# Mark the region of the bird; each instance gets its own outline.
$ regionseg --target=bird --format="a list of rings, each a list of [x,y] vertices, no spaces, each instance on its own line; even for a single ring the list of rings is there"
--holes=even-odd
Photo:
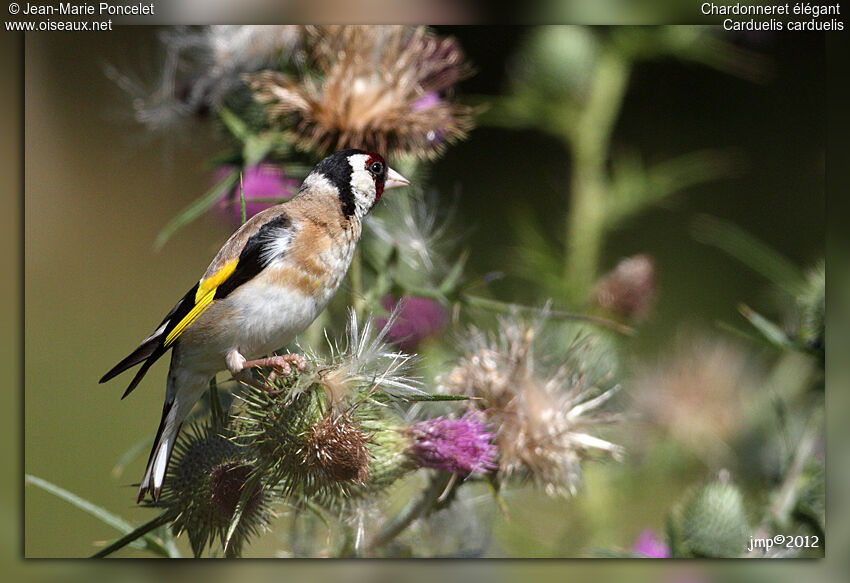
[[[289,343],[315,320],[334,296],[346,274],[362,232],[362,221],[382,197],[384,190],[410,185],[410,181],[388,166],[382,155],[359,149],[346,149],[327,156],[312,169],[293,198],[256,214],[229,237],[201,277],[173,307],[150,336],[99,380],[100,384],[137,365],[141,365],[122,396],[122,400],[136,388],[154,362],[170,350],[171,356],[161,420],[138,492],[137,503],[141,503],[148,494],[158,503],[171,453],[183,422],[218,371],[227,369],[235,380],[271,391],[270,387],[253,378],[252,369],[262,366],[270,367],[288,376],[293,364],[303,371],[306,362],[301,354],[268,355]]]

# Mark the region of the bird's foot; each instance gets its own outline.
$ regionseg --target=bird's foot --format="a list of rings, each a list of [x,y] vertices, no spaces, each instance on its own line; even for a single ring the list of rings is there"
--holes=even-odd
[[[292,372],[291,365],[295,365],[298,370],[303,372],[306,368],[306,360],[301,354],[295,354],[290,353],[283,355],[277,355],[250,361],[246,361],[243,365],[244,369],[259,367],[271,367],[273,370],[269,375],[265,384],[255,381],[248,384],[264,390],[271,395],[277,395],[281,393],[283,389],[275,389],[270,386],[277,378],[279,374],[283,376],[289,376]]]

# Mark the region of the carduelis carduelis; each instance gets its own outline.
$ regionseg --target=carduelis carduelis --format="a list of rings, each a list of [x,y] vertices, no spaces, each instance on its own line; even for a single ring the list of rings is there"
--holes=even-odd
[[[303,368],[303,357],[290,354],[257,359],[285,345],[310,325],[335,294],[348,269],[361,233],[361,222],[378,201],[385,189],[409,185],[409,181],[389,167],[379,154],[351,149],[334,153],[320,162],[304,180],[297,197],[257,214],[239,228],[226,242],[200,279],[173,308],[150,336],[99,380],[102,384],[136,364],[142,364],[123,396],[130,394],[156,360],[173,348],[161,421],[138,494],[139,503],[148,492],[158,501],[172,449],[182,423],[218,371],[226,369],[238,380],[255,385],[251,367],[272,366],[288,375],[290,362]]]

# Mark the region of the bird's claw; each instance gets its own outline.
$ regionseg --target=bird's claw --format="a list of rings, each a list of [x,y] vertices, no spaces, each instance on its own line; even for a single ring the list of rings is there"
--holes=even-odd
[[[246,362],[244,364],[244,368],[264,367],[272,367],[272,371],[261,388],[271,395],[277,395],[281,393],[283,389],[274,389],[270,386],[277,378],[279,374],[285,377],[292,373],[292,364],[302,373],[306,368],[307,364],[304,355],[289,353],[284,355],[276,355],[269,357]]]

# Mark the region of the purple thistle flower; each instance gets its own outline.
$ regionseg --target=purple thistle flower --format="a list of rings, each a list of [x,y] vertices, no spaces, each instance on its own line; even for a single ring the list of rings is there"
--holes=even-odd
[[[277,203],[268,200],[275,199],[281,202],[293,196],[298,185],[297,180],[287,177],[283,169],[276,165],[269,163],[263,163],[246,168],[243,172],[241,186],[244,190],[246,202],[246,220]],[[215,207],[219,214],[238,226],[241,222],[240,185],[237,181],[236,186],[224,194]],[[231,165],[224,165],[217,170],[217,179],[220,180],[234,169]]]
[[[494,436],[480,416],[473,413],[468,413],[458,420],[439,417],[416,423],[408,428],[408,433],[413,442],[407,452],[419,466],[443,470],[456,474],[467,475],[474,473],[487,473],[496,467],[497,450],[492,442]]]
[[[641,532],[632,547],[632,551],[646,558],[670,558],[670,549],[654,530],[646,528]]]
[[[444,309],[437,301],[414,296],[407,296],[397,299],[390,295],[385,295],[381,300],[382,305],[389,313],[398,308],[398,315],[386,334],[387,341],[395,344],[403,351],[409,353],[415,353],[420,343],[424,340],[437,334],[444,326],[446,322],[446,314]],[[379,329],[383,330],[387,323],[387,318],[377,318],[376,323]]]
[[[429,92],[417,100],[410,106],[413,111],[418,111],[425,110],[438,105],[441,103],[440,95],[436,92]]]

